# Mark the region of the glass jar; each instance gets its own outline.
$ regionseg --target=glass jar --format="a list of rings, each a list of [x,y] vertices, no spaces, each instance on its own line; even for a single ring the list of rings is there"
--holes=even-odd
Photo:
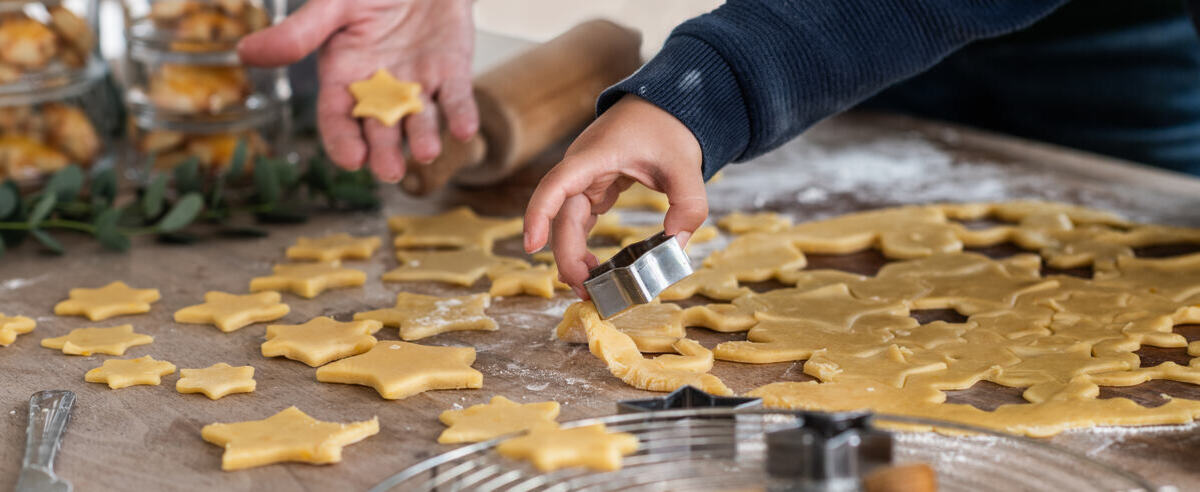
[[[130,145],[126,158],[129,178],[143,179],[147,172],[167,171],[190,159],[194,159],[207,176],[214,175],[230,166],[239,140],[244,140],[246,147],[246,172],[250,171],[256,156],[283,157],[292,162],[297,162],[297,156],[288,152],[287,142],[290,134],[290,119],[287,106],[283,104],[272,112],[264,111],[256,112],[252,117],[229,121],[205,119],[179,121],[130,119],[129,136]]]
[[[33,91],[44,87],[47,81],[68,76],[73,72],[84,70],[98,51],[96,2],[86,0],[29,2],[17,1],[0,1],[0,83],[15,91]]]

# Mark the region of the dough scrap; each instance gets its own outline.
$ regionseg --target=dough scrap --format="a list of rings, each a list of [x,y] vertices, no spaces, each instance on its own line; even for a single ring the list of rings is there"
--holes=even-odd
[[[294,245],[287,248],[285,254],[288,259],[327,262],[348,259],[369,259],[380,246],[382,241],[377,236],[355,237],[345,233],[339,233],[317,238],[300,237]]]
[[[686,335],[683,310],[675,304],[650,303],[636,305],[605,320],[622,333],[629,336],[641,352],[654,353],[670,352],[674,351],[673,345]],[[569,343],[587,343],[587,337],[583,317],[567,315],[556,328],[556,337]],[[567,309],[580,310],[582,305],[577,303]]]
[[[92,327],[75,329],[64,336],[44,339],[40,342],[42,347],[61,350],[63,354],[89,356],[95,354],[101,354],[122,356],[129,347],[153,343],[154,338],[148,335],[134,332],[132,325],[127,324],[106,328]]]
[[[750,292],[748,288],[741,287],[738,282],[759,282],[769,280],[806,266],[806,257],[787,239],[779,235],[763,234],[747,234],[736,238],[723,250],[712,253],[692,275],[664,290],[660,296],[661,300],[680,300],[699,295],[720,300],[730,300]]]
[[[492,283],[488,293],[493,297],[523,295],[529,295],[552,299],[556,290],[568,290],[570,287],[558,280],[558,271],[556,266],[537,265],[527,269],[517,268],[491,271],[487,274]]]
[[[410,341],[421,339],[451,331],[494,331],[498,329],[497,323],[483,312],[490,304],[490,295],[485,293],[454,297],[431,296],[402,292],[397,295],[396,307],[357,313],[353,316],[355,320],[373,320],[385,326],[398,326],[401,339]]]
[[[252,278],[249,287],[250,292],[275,291],[289,291],[304,298],[313,298],[328,289],[361,286],[366,282],[366,273],[360,270],[341,267],[338,260],[326,262],[278,264],[274,266],[272,275]]]
[[[661,222],[643,225],[629,225],[621,223],[620,215],[614,212],[599,216],[596,223],[589,233],[589,237],[596,236],[610,237],[617,240],[622,247],[644,240],[658,233],[664,231]],[[688,244],[700,244],[714,239],[719,236],[719,231],[713,226],[701,226],[692,234]]]
[[[398,248],[437,247],[477,248],[482,251],[491,253],[495,240],[521,234],[523,222],[521,218],[504,219],[480,217],[467,207],[459,207],[444,213],[433,216],[395,216],[388,219],[389,228],[396,234],[394,245]]]
[[[388,127],[394,127],[405,116],[421,112],[424,108],[420,97],[422,89],[420,83],[399,81],[384,68],[380,68],[368,79],[350,83],[348,88],[357,102],[352,110],[352,116],[374,118]]]
[[[718,226],[731,233],[738,235],[750,233],[775,233],[793,225],[792,219],[773,212],[764,212],[753,214],[747,214],[740,212],[735,212],[721,218],[718,222]]]
[[[281,356],[302,362],[312,367],[317,367],[332,361],[366,352],[378,342],[372,335],[383,327],[379,321],[359,320],[348,322],[340,322],[328,317],[318,317],[299,325],[268,325],[266,329],[266,341],[261,346],[261,352],[264,357],[274,357]]]
[[[611,433],[601,424],[564,429],[554,425],[543,424],[532,429],[525,435],[502,441],[496,448],[497,453],[510,459],[529,460],[540,472],[548,472],[562,468],[580,466],[599,471],[613,471],[621,469],[622,457],[636,452],[639,446],[637,437],[628,433]]]
[[[439,415],[439,420],[448,427],[439,436],[437,441],[442,444],[453,444],[485,441],[507,434],[528,430],[535,426],[545,424],[554,424],[560,410],[560,405],[553,401],[519,404],[502,396],[496,395],[486,404],[477,404],[461,410],[446,410]]]
[[[293,406],[263,420],[228,423],[216,423],[203,426],[200,436],[206,441],[224,448],[222,459],[222,470],[230,471],[289,461],[324,464],[341,462],[343,448],[378,433],[379,427],[377,416],[367,421],[347,423],[324,422],[315,419]]]
[[[36,321],[31,318],[23,316],[8,316],[0,312],[0,346],[6,347],[12,344],[16,339],[18,335],[30,333],[36,326]]]
[[[420,252],[410,251],[397,251],[396,255],[403,265],[382,275],[382,281],[436,281],[469,287],[489,272],[498,272],[529,267],[528,263],[516,258],[497,256],[477,248],[466,248],[461,250]]]
[[[321,382],[355,384],[373,387],[384,399],[401,399],[430,390],[451,389],[476,389],[482,387],[483,374],[471,367],[475,359],[475,349],[467,347],[447,347],[427,346],[404,342],[385,342],[376,344],[369,352],[332,362],[317,369],[316,378]]]
[[[176,389],[178,393],[201,393],[214,401],[230,394],[253,392],[256,388],[256,382],[253,378],[255,370],[252,366],[241,366],[235,367],[225,363],[217,363],[206,368],[190,369],[180,369],[180,379],[177,380]]]
[[[281,302],[281,295],[277,292],[272,291],[243,295],[237,295],[216,291],[210,291],[205,294],[205,303],[186,307],[175,312],[174,320],[179,323],[202,324],[212,324],[224,332],[231,332],[254,323],[276,320],[288,314],[291,308]]]
[[[122,282],[117,281],[100,288],[76,288],[70,290],[68,299],[60,302],[55,306],[55,314],[62,316],[78,315],[87,317],[90,321],[98,321],[121,315],[147,313],[150,309],[150,304],[160,299],[160,292],[156,289],[134,289]]]
[[[150,355],[133,359],[111,359],[104,361],[101,366],[90,370],[85,374],[85,381],[96,383],[105,383],[112,389],[119,389],[136,385],[160,385],[162,376],[173,374],[177,367],[169,362],[155,360]]]

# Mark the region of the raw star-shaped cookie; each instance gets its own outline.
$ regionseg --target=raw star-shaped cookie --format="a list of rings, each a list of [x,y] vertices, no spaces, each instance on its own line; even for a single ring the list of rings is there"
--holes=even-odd
[[[444,213],[433,216],[394,216],[388,219],[389,228],[397,234],[394,240],[395,247],[400,248],[429,247],[447,247],[476,248],[490,253],[495,240],[513,236],[520,234],[522,229],[522,218],[498,219],[480,217],[467,207],[459,207]]]
[[[133,325],[126,324],[109,328],[98,328],[94,327],[74,329],[65,336],[44,339],[40,342],[42,347],[60,349],[64,354],[89,356],[93,354],[123,355],[129,347],[153,343],[154,338],[148,335],[133,332]]]
[[[371,78],[351,83],[348,88],[357,102],[352,111],[352,116],[374,118],[388,127],[393,127],[405,116],[421,112],[424,108],[421,99],[421,87],[420,83],[399,81],[385,69],[379,68]]]
[[[316,297],[327,289],[360,286],[366,282],[366,275],[363,271],[341,267],[339,261],[328,262],[279,264],[273,267],[273,275],[253,278],[248,289],[253,292],[272,291],[288,291],[306,298]]]
[[[317,369],[316,380],[323,382],[364,385],[375,388],[384,399],[401,399],[430,390],[449,389],[478,388],[482,386],[483,374],[470,367],[475,359],[475,348],[426,346],[404,342],[383,342],[376,345],[369,352],[330,363]]]
[[[184,308],[174,313],[174,320],[180,323],[203,324],[213,324],[223,332],[231,332],[254,323],[275,320],[281,318],[290,312],[290,307],[280,302],[282,296],[277,292],[272,291],[243,295],[237,295],[216,291],[211,291],[205,294],[205,303]]]
[[[261,352],[264,357],[273,357],[280,356],[299,361],[314,367],[318,367],[331,361],[366,352],[377,343],[377,339],[371,335],[378,331],[383,325],[377,321],[362,321],[340,322],[328,317],[318,317],[300,325],[268,325],[266,331],[267,341],[262,344]]]
[[[223,447],[222,470],[229,471],[288,461],[324,464],[341,462],[343,448],[378,433],[379,429],[377,416],[368,421],[345,423],[324,422],[315,419],[293,406],[263,420],[228,423],[216,423],[203,426],[201,436],[205,441]]]
[[[749,233],[771,233],[778,232],[791,226],[792,222],[790,218],[785,217],[773,212],[762,212],[754,214],[747,214],[740,212],[735,212],[721,218],[718,222],[718,226],[725,230],[737,235]]]
[[[645,208],[662,212],[668,211],[670,204],[669,200],[665,194],[650,189],[640,183],[635,183],[619,195],[612,208]]]
[[[103,287],[94,289],[84,288],[70,289],[68,299],[60,302],[55,307],[55,314],[62,316],[73,315],[86,316],[89,320],[98,321],[121,315],[147,313],[150,309],[150,304],[160,299],[160,292],[156,289],[134,289],[121,282],[113,282]]]
[[[111,359],[104,361],[101,367],[89,370],[85,375],[85,381],[97,383],[107,383],[111,389],[119,389],[136,385],[160,385],[161,377],[175,372],[176,366],[168,362],[156,360],[149,356],[144,356],[136,359]]]
[[[176,384],[176,390],[180,393],[201,393],[214,401],[230,394],[239,393],[248,393],[254,391],[256,387],[256,382],[253,378],[255,370],[252,366],[243,366],[235,367],[225,363],[218,363],[206,368],[198,369],[180,369],[180,378]]]
[[[309,260],[325,262],[347,259],[367,259],[371,257],[381,244],[380,238],[375,236],[361,237],[355,237],[345,233],[340,233],[317,238],[300,237],[295,245],[288,247],[285,254],[287,258],[298,260]]]
[[[471,330],[484,331],[493,331],[498,329],[496,322],[485,314],[484,310],[490,305],[490,295],[485,293],[454,297],[439,297],[402,292],[397,295],[396,307],[357,313],[353,316],[355,320],[373,320],[387,326],[398,326],[401,338],[405,340],[416,340],[446,332]]]
[[[16,316],[10,317],[0,312],[0,346],[7,346],[13,343],[18,335],[29,333],[35,328],[36,323],[32,318],[21,316]]]
[[[446,410],[439,415],[439,420],[448,427],[439,436],[438,443],[449,444],[486,441],[506,434],[527,430],[540,424],[553,424],[559,413],[559,403],[552,401],[520,404],[501,396],[494,396],[489,403],[474,405],[462,410]]]
[[[384,273],[381,278],[385,281],[435,281],[467,286],[472,285],[488,272],[527,268],[528,264],[522,260],[514,258],[495,256],[477,248],[446,251],[397,251],[396,256],[403,263],[400,267]]]
[[[569,289],[567,285],[559,281],[557,268],[545,265],[538,265],[524,270],[520,268],[489,272],[488,276],[492,283],[488,294],[498,297],[502,296],[529,295],[547,298],[552,298],[556,289],[564,290]]]
[[[510,459],[529,460],[539,471],[547,472],[562,468],[580,466],[599,471],[612,471],[621,469],[622,457],[634,453],[638,448],[638,440],[634,435],[626,433],[612,433],[606,430],[604,423],[566,429],[559,428],[555,425],[543,425],[533,428],[528,434],[501,442],[496,448],[498,453]]]

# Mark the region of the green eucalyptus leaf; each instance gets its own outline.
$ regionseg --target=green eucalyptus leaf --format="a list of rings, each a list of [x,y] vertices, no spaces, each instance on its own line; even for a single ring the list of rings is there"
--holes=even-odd
[[[4,218],[9,216],[17,209],[19,201],[19,196],[11,189],[5,186],[6,187],[0,187],[0,218]]]
[[[175,189],[178,193],[183,194],[195,191],[200,191],[202,187],[199,170],[199,161],[195,156],[191,156],[177,166],[173,169],[174,183]]]
[[[254,186],[260,203],[270,204],[278,201],[282,191],[280,186],[278,177],[275,172],[275,167],[271,165],[266,161],[261,159],[255,163],[254,172]]]
[[[293,189],[299,184],[301,176],[296,166],[283,159],[267,159],[275,169],[279,181],[284,188],[289,190]]]
[[[167,179],[165,175],[159,174],[154,177],[144,192],[141,198],[141,206],[142,212],[146,218],[151,219],[157,217],[162,213],[167,189]]]
[[[325,195],[333,184],[333,170],[328,164],[326,160],[318,157],[313,157],[309,162],[309,167],[305,175],[306,181],[311,190]]]
[[[65,252],[65,250],[60,242],[48,233],[40,229],[31,229],[29,232],[35,239],[53,253],[61,255]]]
[[[108,205],[112,204],[116,197],[118,184],[116,174],[112,167],[101,171],[95,175],[92,179],[89,191],[93,202],[102,205]]]
[[[43,188],[42,192],[46,194],[55,194],[60,202],[68,202],[74,199],[78,194],[84,182],[84,174],[81,168],[76,165],[70,165],[61,169],[51,176]]]
[[[235,146],[231,159],[231,164],[225,175],[236,178],[242,174],[247,160],[247,142],[245,138],[239,138]]]
[[[57,201],[57,195],[54,193],[46,193],[41,196],[32,209],[26,222],[31,227],[36,227],[44,221],[53,209]]]
[[[122,233],[114,230],[114,231],[107,233],[97,234],[97,240],[106,248],[117,251],[126,251],[130,249],[131,243],[129,237]]]
[[[101,212],[93,223],[96,228],[95,235],[98,241],[106,248],[118,251],[127,251],[130,247],[130,239],[118,229],[118,224],[120,216],[120,210],[113,208],[108,208]]]
[[[115,208],[108,208],[103,210],[97,215],[93,222],[97,234],[107,231],[115,231],[118,227],[120,216],[120,211]]]
[[[210,208],[216,209],[222,207],[224,198],[224,193],[225,183],[223,179],[217,179],[213,184],[209,199]]]
[[[159,232],[174,232],[182,229],[192,223],[203,208],[204,204],[204,200],[202,196],[196,192],[185,194],[160,221],[155,227]]]

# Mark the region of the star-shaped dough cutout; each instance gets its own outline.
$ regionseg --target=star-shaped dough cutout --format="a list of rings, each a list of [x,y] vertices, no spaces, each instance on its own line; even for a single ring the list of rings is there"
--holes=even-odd
[[[439,420],[448,427],[439,435],[438,442],[444,444],[451,444],[484,441],[508,434],[527,430],[539,424],[553,424],[561,409],[557,402],[551,401],[521,404],[497,395],[488,404],[477,404],[465,409],[444,411],[439,416]]]
[[[740,212],[734,212],[721,218],[718,222],[718,226],[725,230],[738,235],[750,233],[772,233],[784,230],[792,225],[792,219],[773,212],[762,212],[754,214],[748,214]]]
[[[525,294],[546,298],[553,298],[555,290],[566,290],[570,287],[558,280],[558,272],[556,266],[538,265],[528,269],[511,269],[489,272],[488,276],[492,283],[488,293],[494,296],[509,296]]]
[[[465,206],[434,216],[394,216],[388,219],[389,228],[397,235],[393,241],[396,248],[431,247],[476,247],[487,252],[491,251],[495,240],[521,234],[523,222],[521,218],[502,219],[481,217]]]
[[[603,423],[566,429],[559,428],[555,425],[541,425],[532,429],[528,434],[501,442],[496,448],[498,453],[511,459],[522,459],[530,461],[539,471],[547,472],[567,467],[581,466],[600,471],[613,471],[620,470],[623,456],[634,453],[638,448],[638,439],[634,435],[627,433],[614,433],[607,431]]]
[[[117,281],[100,288],[77,288],[69,290],[69,298],[56,304],[54,314],[62,316],[77,315],[86,317],[92,321],[98,321],[121,315],[147,313],[150,309],[150,304],[160,299],[160,292],[156,289],[134,289],[122,282]]]
[[[232,423],[216,423],[203,426],[201,436],[205,441],[223,447],[222,470],[230,471],[289,461],[324,464],[341,462],[343,448],[378,433],[379,429],[377,416],[367,421],[344,423],[327,422],[316,420],[294,406],[286,409],[266,419]]]
[[[180,393],[201,393],[214,401],[230,394],[239,393],[248,393],[254,391],[256,387],[256,382],[253,378],[255,370],[253,366],[241,366],[235,367],[225,363],[218,363],[206,368],[198,369],[180,369],[180,378],[176,384],[176,390]]]
[[[89,356],[95,354],[103,354],[121,356],[130,347],[152,343],[154,339],[148,335],[134,332],[132,325],[127,324],[106,328],[91,327],[75,329],[64,336],[44,339],[40,342],[42,347],[61,350],[63,354]]]
[[[405,116],[421,112],[423,105],[420,97],[421,85],[415,82],[402,82],[390,74],[386,69],[380,68],[371,78],[349,84],[349,90],[357,102],[352,111],[352,117],[372,117],[389,127],[393,127]]]
[[[488,272],[514,269],[527,268],[528,264],[522,260],[508,257],[495,256],[477,248],[468,248],[459,250],[414,252],[410,251],[396,251],[397,258],[404,264],[400,267],[384,273],[381,278],[385,281],[435,281],[466,286],[471,286]]]
[[[262,344],[261,349],[263,357],[274,357],[281,356],[316,367],[323,365],[331,361],[366,352],[378,342],[372,335],[384,326],[380,322],[371,320],[340,322],[328,317],[317,317],[303,324],[297,325],[268,325],[266,331],[267,341]]]
[[[355,237],[345,233],[339,233],[318,238],[299,237],[294,245],[287,248],[285,253],[287,258],[297,260],[308,260],[326,262],[347,259],[369,259],[381,245],[381,239],[375,236],[361,237]]]
[[[373,320],[387,326],[398,326],[401,339],[412,341],[451,331],[494,331],[498,329],[496,322],[485,314],[484,310],[490,305],[490,295],[485,293],[464,296],[450,297],[431,296],[402,292],[397,295],[396,307],[357,313],[353,316],[355,320]]]
[[[32,318],[21,316],[16,316],[10,317],[0,312],[0,346],[7,346],[13,343],[18,335],[29,333],[36,327],[36,322]]]
[[[331,288],[338,288],[360,286],[366,282],[366,273],[360,270],[340,267],[340,262],[335,260],[327,262],[279,264],[273,267],[273,275],[253,278],[250,283],[250,291],[254,292],[287,290],[297,295],[307,298],[312,298]]]
[[[205,294],[205,303],[186,307],[175,312],[174,320],[179,323],[202,324],[212,324],[224,332],[231,332],[251,324],[259,322],[271,321],[281,318],[290,312],[290,308],[281,302],[281,295],[277,292],[272,291],[243,295],[237,295],[216,291],[211,291]]]
[[[384,342],[376,345],[368,352],[327,364],[317,369],[316,377],[319,382],[354,384],[374,387],[384,399],[402,399],[428,390],[478,388],[482,386],[483,374],[470,367],[475,359],[475,349],[468,347],[449,347],[427,346],[404,342]]]
[[[667,212],[670,206],[669,200],[665,194],[650,189],[640,183],[636,183],[620,194],[612,208],[646,208],[662,212]]]
[[[107,383],[111,389],[119,389],[136,385],[160,385],[161,377],[175,372],[176,366],[169,362],[155,360],[150,355],[133,359],[112,359],[104,361],[102,366],[89,370],[85,375],[85,381],[97,383]]]

